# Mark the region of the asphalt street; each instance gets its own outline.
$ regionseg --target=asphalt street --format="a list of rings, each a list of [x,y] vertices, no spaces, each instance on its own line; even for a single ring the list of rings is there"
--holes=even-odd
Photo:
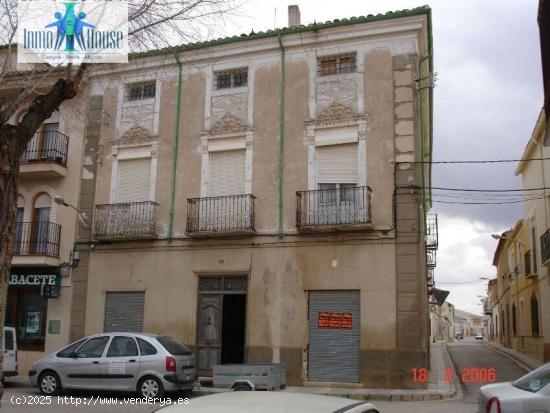
[[[480,380],[487,377],[483,374],[478,374],[483,370],[494,369],[495,381],[508,381],[513,380],[525,374],[524,370],[516,365],[512,360],[479,341],[469,338],[449,344],[447,346],[457,372],[458,378],[464,381],[460,386],[462,397],[449,401],[417,402],[389,402],[375,401],[376,406],[383,413],[438,413],[449,411],[456,413],[477,413],[477,398],[479,387],[486,383]],[[73,412],[85,413],[92,412],[130,412],[134,413],[151,412],[159,408],[160,404],[145,404],[141,401],[136,400],[132,394],[101,394],[100,398],[96,392],[73,392],[65,394],[62,398],[41,399],[37,390],[28,386],[24,380],[12,381],[8,380],[0,410],[4,413],[54,412],[58,413]],[[183,403],[183,399],[177,400],[184,395],[176,395],[171,398],[170,403],[178,402]],[[193,399],[188,402],[192,405]]]

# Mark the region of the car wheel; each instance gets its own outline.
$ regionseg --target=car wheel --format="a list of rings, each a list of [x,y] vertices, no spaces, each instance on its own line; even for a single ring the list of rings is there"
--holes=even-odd
[[[152,376],[143,377],[139,382],[137,390],[139,396],[145,398],[159,398],[163,397],[164,393],[164,388],[160,380]]]
[[[238,384],[233,387],[233,391],[251,391],[252,389],[249,385],[242,383],[240,384]]]
[[[61,382],[59,376],[54,372],[50,371],[46,371],[40,375],[38,382],[39,391],[44,395],[49,395],[47,396],[55,395],[59,394],[61,390]]]

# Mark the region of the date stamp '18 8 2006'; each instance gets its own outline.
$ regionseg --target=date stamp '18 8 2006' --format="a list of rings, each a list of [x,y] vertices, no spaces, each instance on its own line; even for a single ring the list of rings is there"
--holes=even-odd
[[[462,368],[459,376],[461,383],[492,383],[496,381],[496,370],[493,368]],[[411,376],[413,383],[426,383],[429,379],[429,373],[427,369],[423,368],[413,368],[411,371]],[[449,384],[453,384],[454,370],[451,368],[445,368],[444,379],[445,383]]]

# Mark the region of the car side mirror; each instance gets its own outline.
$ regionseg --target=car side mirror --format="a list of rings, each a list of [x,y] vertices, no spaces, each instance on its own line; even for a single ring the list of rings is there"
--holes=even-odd
[[[70,354],[70,358],[74,358],[74,359],[78,358],[78,353],[77,355],[76,351],[74,351]]]

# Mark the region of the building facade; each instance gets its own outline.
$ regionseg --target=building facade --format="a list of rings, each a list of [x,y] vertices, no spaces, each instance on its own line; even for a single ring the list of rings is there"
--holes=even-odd
[[[513,228],[500,235],[499,243],[496,250],[493,263],[496,267],[498,282],[491,280],[489,284],[489,296],[485,312],[491,316],[494,334],[491,339],[498,343],[542,360],[544,350],[542,328],[541,284],[538,273],[540,269],[536,254],[538,241],[534,234],[534,227],[531,221],[519,220]]]
[[[70,310],[72,302],[71,262],[76,222],[76,211],[57,204],[54,200],[56,196],[63,196],[66,202],[76,203],[80,184],[80,173],[82,169],[83,137],[82,118],[85,113],[85,98],[81,97],[63,104],[40,128],[28,145],[20,160],[16,217],[16,230],[6,310],[5,325],[16,327],[18,348],[18,369],[23,375],[35,360],[69,342]],[[19,92],[20,85],[28,79],[14,74],[8,74],[2,83],[1,89],[4,96]],[[24,111],[20,110],[11,120],[15,123]],[[43,82],[50,82],[47,75]],[[50,78],[55,79],[55,72]]]
[[[442,341],[453,341],[455,337],[455,326],[454,305],[445,301],[441,306],[434,304],[430,304],[430,314],[431,336],[431,342]]]
[[[416,387],[410,376],[411,368],[428,367],[428,300],[426,236],[430,171],[428,162],[431,151],[431,9],[420,9],[284,29],[135,55],[127,66],[100,67],[91,73],[86,117],[84,159],[80,185],[79,208],[94,220],[79,224],[76,237],[79,262],[72,272],[71,339],[104,331],[144,331],[171,335],[195,349],[201,374],[208,375],[218,363],[279,362],[286,364],[288,384],[319,383],[356,383],[369,387]]]

